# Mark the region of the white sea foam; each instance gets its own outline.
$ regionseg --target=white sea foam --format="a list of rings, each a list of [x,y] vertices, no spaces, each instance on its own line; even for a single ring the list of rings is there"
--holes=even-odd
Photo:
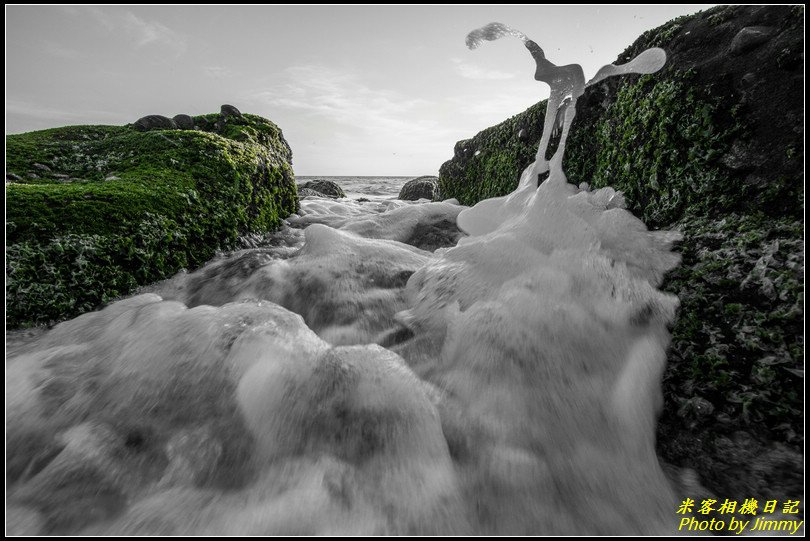
[[[14,531],[151,534],[564,533],[661,532],[671,521],[671,495],[655,459],[653,439],[667,331],[677,300],[655,290],[663,272],[678,261],[667,249],[672,236],[650,232],[626,211],[611,207],[612,191],[587,191],[554,182],[542,185],[520,216],[483,235],[464,239],[455,247],[430,253],[393,240],[364,238],[360,234],[390,237],[459,210],[451,204],[403,205],[348,222],[343,230],[316,223],[304,229],[304,245],[288,258],[270,257],[259,249],[243,251],[161,287],[183,303],[146,293],[62,324],[12,355],[7,362],[7,420],[10,458],[16,465],[9,493]],[[375,346],[334,347],[342,343],[368,343],[396,326],[396,312],[415,335],[391,351]],[[26,445],[54,455],[43,467]],[[61,478],[64,494],[52,492]],[[251,253],[265,255],[246,264]]]

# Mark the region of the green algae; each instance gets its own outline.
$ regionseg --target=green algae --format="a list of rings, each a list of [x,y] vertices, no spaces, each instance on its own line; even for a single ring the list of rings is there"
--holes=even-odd
[[[194,117],[199,130],[156,130],[141,132],[130,126],[72,126],[8,136],[6,171],[22,178],[6,185],[6,230],[7,326],[12,328],[56,321],[86,312],[144,285],[202,265],[219,250],[234,247],[240,235],[272,231],[284,217],[297,210],[298,199],[291,164],[291,152],[278,126],[258,116],[226,117],[217,114]]]

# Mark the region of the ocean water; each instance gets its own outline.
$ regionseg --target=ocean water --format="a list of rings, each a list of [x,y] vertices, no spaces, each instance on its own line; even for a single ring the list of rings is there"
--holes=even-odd
[[[348,198],[362,198],[375,199],[396,198],[403,185],[409,180],[415,178],[420,175],[406,177],[396,176],[297,176],[296,181],[300,185],[308,181],[317,179],[328,180],[335,182],[342,187]]]

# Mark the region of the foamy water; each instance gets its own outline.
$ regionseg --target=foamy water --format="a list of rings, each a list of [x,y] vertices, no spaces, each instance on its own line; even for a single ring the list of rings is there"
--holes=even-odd
[[[200,269],[154,286],[151,291],[61,324],[43,336],[26,338],[7,357],[7,423],[9,464],[9,520],[17,533],[157,534],[600,533],[667,531],[673,498],[656,462],[653,439],[668,322],[677,301],[655,290],[660,274],[677,260],[666,250],[671,238],[650,233],[626,211],[608,206],[612,193],[543,184],[531,213],[488,236],[466,237],[455,247],[458,229],[447,229],[463,208],[451,203],[363,202],[308,198],[270,245],[233,253]],[[425,239],[427,230],[444,237],[447,247],[424,250],[407,243]]]
[[[677,234],[650,231],[623,208],[623,198],[609,187],[593,191],[566,183],[559,152],[551,162],[531,164],[515,194],[467,208],[451,203],[418,203],[393,200],[394,182],[342,187],[370,201],[304,198],[299,212],[260,246],[225,255],[192,273],[182,274],[98,311],[64,322],[46,333],[16,334],[6,362],[7,454],[7,528],[10,533],[177,535],[399,534],[649,534],[675,531],[676,500],[654,453],[655,420],[661,405],[660,380],[677,299],[658,290],[664,273],[679,262],[670,247]],[[536,188],[538,166],[550,169],[549,179]]]

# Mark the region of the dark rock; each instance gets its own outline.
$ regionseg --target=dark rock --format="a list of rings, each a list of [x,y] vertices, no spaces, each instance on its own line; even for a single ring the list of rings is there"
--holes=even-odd
[[[469,150],[468,146],[471,142],[469,140],[465,140],[457,142],[454,148],[454,154],[456,158],[462,159],[467,157],[471,154]]]
[[[66,179],[70,178],[70,176],[66,174],[53,174],[52,176],[53,178],[61,180],[62,179]]]
[[[242,115],[241,113],[235,106],[227,104],[223,104],[221,107],[221,114],[224,116],[232,116],[241,117]]]
[[[32,172],[28,172],[26,176],[30,179],[37,179],[41,178],[37,174]]]
[[[177,129],[178,127],[173,119],[160,115],[148,115],[137,120],[134,124],[135,128],[141,131],[147,131],[157,129]]]
[[[324,195],[312,189],[308,188],[298,188],[298,194],[299,198],[304,197],[312,196],[317,197],[324,197]]]
[[[174,116],[172,120],[175,122],[178,128],[183,129],[189,130],[194,129],[194,121],[192,117],[188,115],[184,114],[179,114]]]
[[[753,87],[757,81],[757,76],[753,73],[749,72],[744,75],[741,79],[741,85],[740,85],[742,89],[747,89]]]
[[[50,172],[51,170],[49,166],[39,163],[35,163],[31,165],[33,166],[33,167],[40,170],[44,172]]]
[[[438,194],[438,177],[434,176],[421,176],[413,179],[407,182],[402,188],[397,199],[415,201],[419,199],[423,199],[434,200]]]
[[[309,181],[299,186],[299,194],[301,189],[308,189],[318,193],[321,196],[332,198],[344,198],[346,195],[337,183],[329,180],[319,179],[314,179],[316,180]]]
[[[729,50],[730,54],[737,55],[747,52],[768,41],[774,33],[774,29],[770,27],[759,26],[742,28],[735,36],[732,41]]]
[[[19,176],[13,173],[6,173],[6,180],[11,181],[19,181],[23,179]]]

